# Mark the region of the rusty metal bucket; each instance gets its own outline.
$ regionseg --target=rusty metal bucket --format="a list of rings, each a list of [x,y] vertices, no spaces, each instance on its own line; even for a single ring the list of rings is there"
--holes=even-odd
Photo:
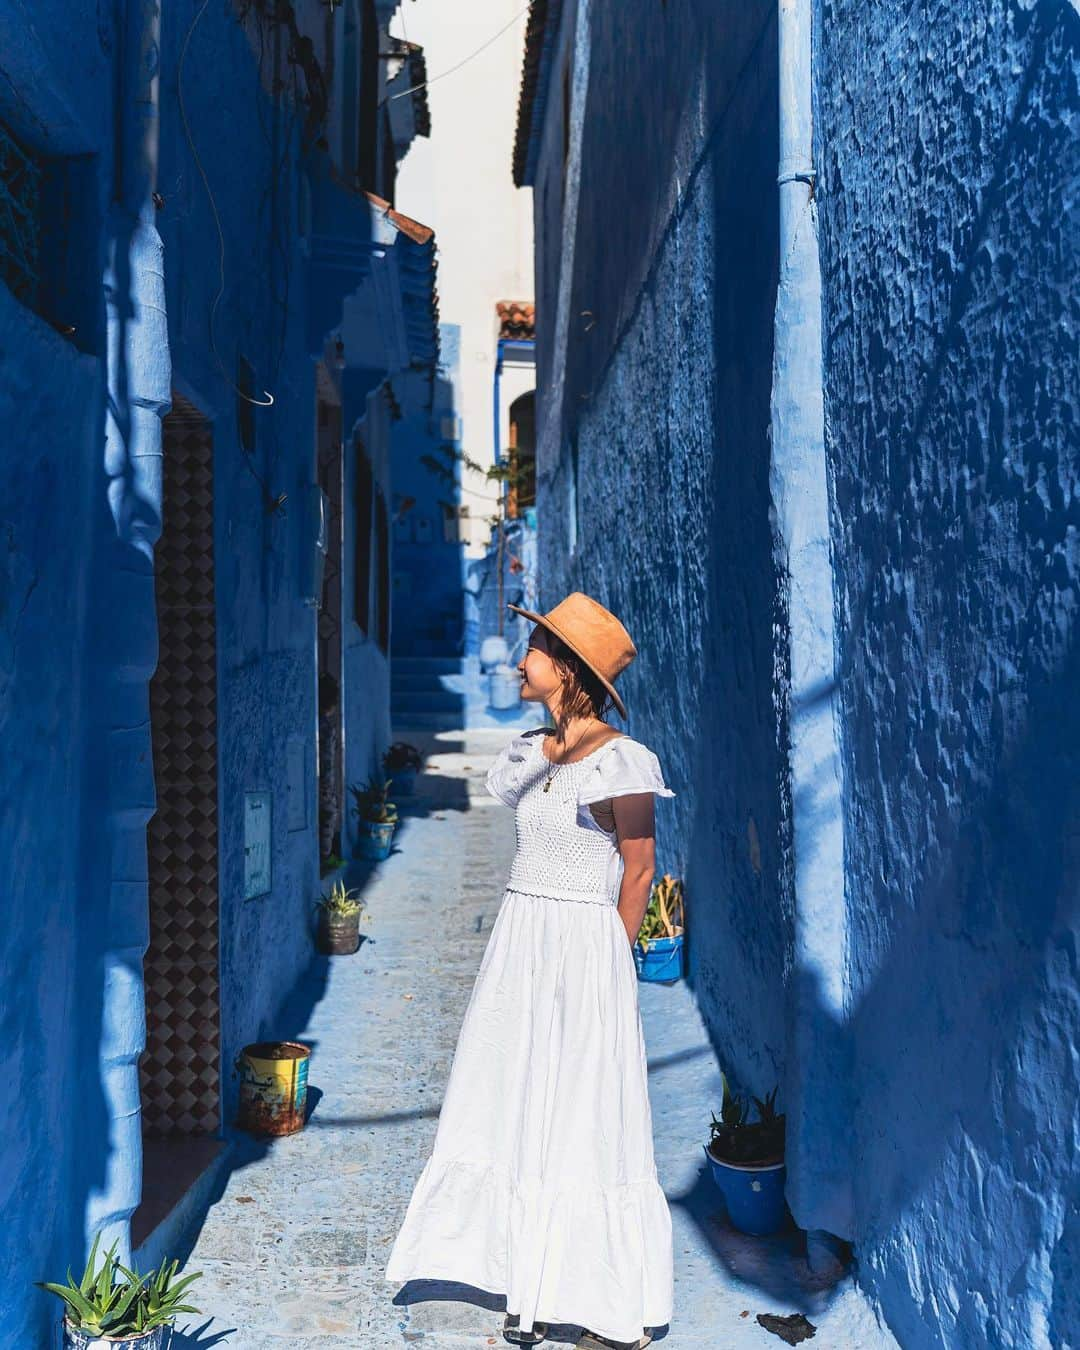
[[[241,1077],[237,1125],[256,1135],[282,1136],[297,1132],[304,1127],[310,1047],[294,1042],[264,1042],[250,1044],[242,1050],[235,1065]]]

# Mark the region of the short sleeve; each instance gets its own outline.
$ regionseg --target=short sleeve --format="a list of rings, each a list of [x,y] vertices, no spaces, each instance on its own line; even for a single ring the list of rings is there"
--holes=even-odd
[[[595,759],[581,778],[578,801],[580,805],[587,805],[621,795],[650,792],[663,797],[674,797],[676,793],[665,784],[658,758],[649,748],[625,735],[612,740]]]
[[[488,793],[512,808],[516,806],[524,786],[524,781],[528,758],[531,752],[530,742],[524,733],[516,736],[498,752],[486,775],[485,786]]]

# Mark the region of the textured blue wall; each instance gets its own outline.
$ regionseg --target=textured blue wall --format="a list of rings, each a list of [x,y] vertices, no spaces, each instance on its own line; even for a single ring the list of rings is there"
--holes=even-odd
[[[773,626],[778,617],[769,507],[768,427],[777,249],[776,21],[770,4],[752,4],[717,15],[714,6],[600,2],[565,13],[563,45],[578,41],[576,116],[565,210],[574,227],[571,279],[560,275],[562,196],[561,66],[556,65],[534,197],[538,238],[540,608],[578,587],[611,607],[627,625],[640,654],[618,683],[629,708],[629,732],[654,748],[679,799],[658,811],[658,870],[681,873],[687,881],[690,975],[721,1060],[738,1082],[760,1093],[781,1079],[784,1067],[784,994],[790,950],[790,906],[780,879],[781,762],[773,697]],[[567,295],[565,348],[560,331],[559,288]],[[576,455],[577,552],[571,550]],[[564,372],[562,407],[555,391]]]
[[[304,226],[306,189],[300,159],[301,106],[265,98],[273,75],[274,31],[252,11],[246,34],[229,7],[209,7],[191,36],[182,79],[193,152],[182,122],[177,86],[179,60],[194,14],[166,8],[163,42],[161,190],[166,200],[157,217],[164,242],[175,385],[214,421],[219,705],[222,1029],[226,1119],[233,1113],[236,1084],[229,1071],[237,1050],[252,1040],[296,1032],[278,1019],[282,1006],[310,958],[311,905],[319,890],[317,851],[315,609],[304,602],[305,559],[314,548],[304,501],[315,479],[316,381],[307,328],[308,309],[340,314],[341,294],[311,297]],[[366,411],[364,395],[344,399],[347,487],[344,506],[346,716],[349,755],[386,741],[387,660],[351,622],[354,503],[349,429]],[[272,892],[244,901],[243,814],[245,792],[272,792]],[[241,446],[235,390],[238,354],[254,367],[254,395],[273,394],[274,406],[254,409],[256,448],[250,460]],[[288,742],[302,738],[306,755],[306,828],[289,830]],[[209,183],[225,236],[225,288],[213,323],[217,360],[208,340],[211,311],[219,284],[217,232],[196,155]],[[287,493],[283,511],[268,513],[257,473],[272,497]]]
[[[74,343],[0,291],[0,605],[0,722],[6,769],[0,789],[0,866],[6,881],[0,960],[9,980],[0,1015],[0,1067],[10,1085],[0,1112],[0,1195],[5,1203],[5,1237],[0,1246],[4,1344],[43,1345],[59,1305],[31,1285],[79,1264],[91,1231],[126,1240],[127,1218],[140,1197],[141,1157],[137,1064],[144,1037],[141,959],[147,940],[145,827],[154,805],[147,685],[157,657],[152,555],[160,514],[160,419],[174,387],[212,419],[214,434],[219,683],[221,960],[224,1088],[235,1049],[250,1039],[296,1031],[277,1016],[309,954],[311,903],[318,885],[314,769],[314,611],[303,604],[305,490],[314,481],[315,361],[306,344],[307,290],[295,122],[278,120],[261,86],[255,51],[229,6],[206,6],[190,43],[185,82],[191,131],[215,197],[225,239],[225,285],[214,330],[219,360],[209,348],[209,312],[219,281],[216,225],[178,115],[177,63],[198,10],[166,9],[160,43],[148,42],[157,8],[150,0],[121,7],[8,7],[0,15],[0,119],[44,155],[80,157],[72,217],[66,219],[68,310],[80,323]],[[243,902],[243,793],[254,788],[274,792],[273,892]],[[239,446],[234,381],[241,352],[277,402],[256,415],[258,448],[249,466]],[[354,732],[385,735],[386,663],[380,656],[363,668],[368,690],[353,699]],[[151,209],[141,143],[154,105],[148,81],[161,57],[160,209]],[[289,832],[286,746],[295,735],[308,744],[306,828]],[[287,501],[282,515],[268,515],[252,467]]]
[[[1080,1328],[1080,1188],[1076,1168],[1080,1007],[1077,1001],[1080,739],[1076,613],[1080,580],[1077,332],[1080,321],[1075,193],[1080,167],[1078,69],[1080,18],[1062,1],[907,9],[827,0],[819,22],[816,131],[825,305],[827,426],[833,475],[845,751],[852,1041],[857,1075],[856,1232],[864,1279],[905,1347],[1067,1346]]]
[[[127,49],[108,9],[27,14],[17,5],[0,14],[0,119],[31,150],[51,160],[78,158],[65,239],[50,231],[66,260],[50,245],[42,255],[48,289],[63,274],[51,317],[78,325],[71,342],[0,288],[0,720],[6,766],[0,787],[0,867],[5,879],[1,961],[6,979],[0,1022],[0,1067],[9,1086],[0,1121],[0,1191],[5,1207],[5,1240],[0,1245],[4,1338],[11,1344],[44,1345],[56,1302],[31,1287],[78,1261],[87,1224],[119,1236],[116,1218],[137,1198],[138,1122],[130,1110],[143,1027],[139,959],[145,939],[144,857],[127,846],[143,829],[149,809],[145,684],[154,660],[154,621],[147,552],[156,532],[156,425],[168,346],[160,340],[158,361],[135,375],[125,366],[161,333],[154,229],[136,221],[144,181],[132,149],[140,128],[112,102]],[[145,65],[120,85],[128,95],[144,90]],[[124,370],[137,413],[116,400]],[[139,34],[146,8],[132,5],[131,32]],[[114,150],[128,163],[122,183],[114,173]]]

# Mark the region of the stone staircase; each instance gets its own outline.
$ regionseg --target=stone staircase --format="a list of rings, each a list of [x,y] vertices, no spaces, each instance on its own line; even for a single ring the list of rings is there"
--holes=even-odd
[[[543,709],[537,714],[537,705],[521,703],[514,709],[498,710],[488,706],[488,677],[480,672],[478,661],[457,655],[392,655],[391,660],[391,722],[395,736],[406,730],[429,731],[508,728],[512,731],[535,725],[543,721]]]

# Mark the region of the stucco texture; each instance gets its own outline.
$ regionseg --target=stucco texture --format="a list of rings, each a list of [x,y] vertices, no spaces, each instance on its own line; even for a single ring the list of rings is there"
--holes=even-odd
[[[1077,702],[1078,503],[1076,217],[1079,18],[1067,3],[996,3],[977,12],[944,4],[909,11],[828,0],[818,29],[816,95],[828,450],[834,488],[834,534],[845,757],[851,1043],[856,1073],[855,1205],[862,1276],[904,1346],[1067,1347],[1080,1326],[1080,1182],[1076,1169],[1080,1003],[1077,992],[1080,724]]]
[[[751,5],[718,18],[708,5],[600,4],[576,12],[578,41],[588,46],[587,87],[574,92],[566,212],[576,223],[572,254],[558,232],[562,128],[549,124],[536,181],[541,370],[539,495],[541,609],[580,588],[610,607],[626,625],[640,653],[618,682],[629,711],[628,731],[654,748],[679,799],[657,810],[657,869],[686,879],[690,976],[721,1063],[738,1084],[763,1093],[784,1077],[784,991],[790,956],[790,902],[781,883],[781,735],[772,695],[779,590],[772,560],[767,441],[777,248],[776,22],[770,6]],[[564,348],[557,315],[559,286],[570,295]],[[548,108],[558,108],[559,69],[555,66]],[[572,257],[573,277],[559,276]]]

